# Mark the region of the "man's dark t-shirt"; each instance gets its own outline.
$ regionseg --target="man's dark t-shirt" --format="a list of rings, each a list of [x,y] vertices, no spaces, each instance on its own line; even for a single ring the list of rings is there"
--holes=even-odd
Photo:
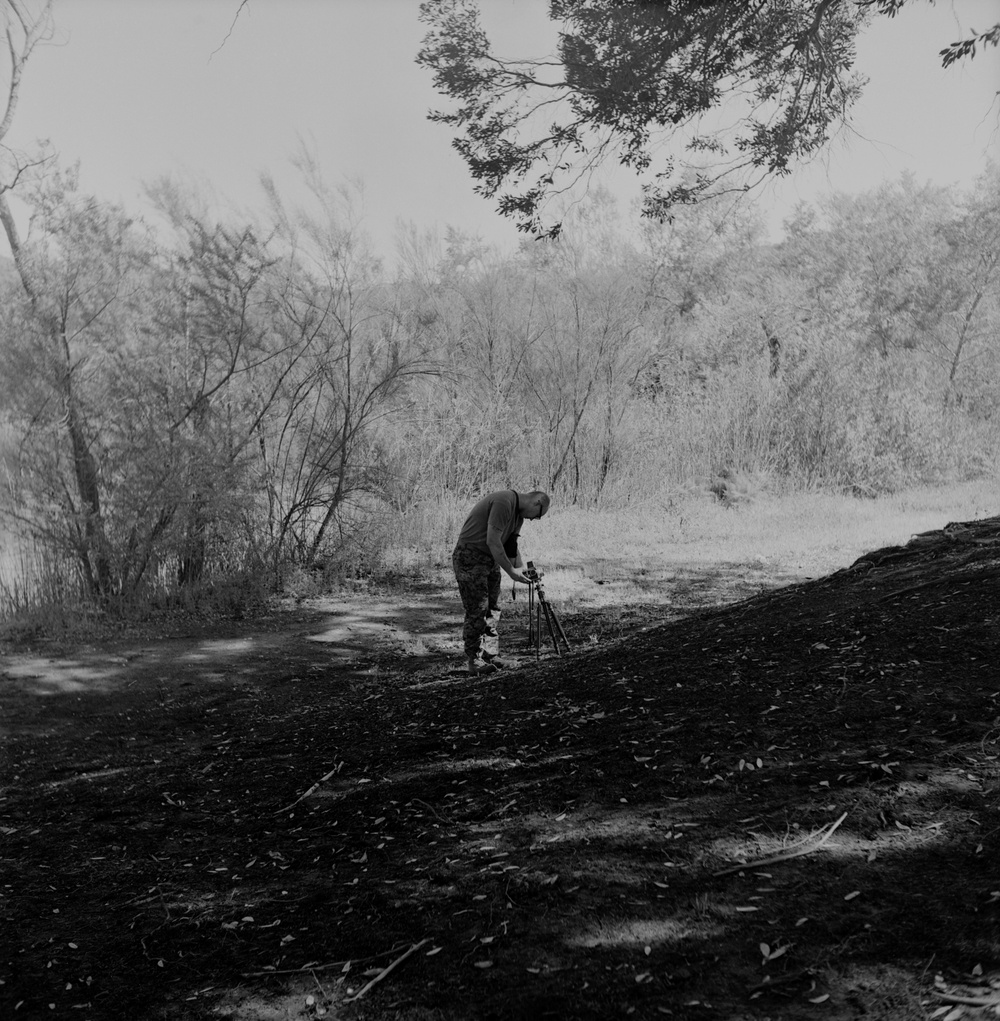
[[[489,494],[481,499],[471,510],[458,537],[457,545],[470,547],[492,558],[492,554],[487,543],[488,533],[491,527],[498,532],[501,542],[506,542],[511,535],[518,534],[523,523],[523,517],[517,513],[518,495],[512,489]]]

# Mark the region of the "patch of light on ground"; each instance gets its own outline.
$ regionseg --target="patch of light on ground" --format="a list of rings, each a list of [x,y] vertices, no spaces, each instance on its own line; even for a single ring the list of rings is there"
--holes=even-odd
[[[22,658],[5,664],[3,672],[7,679],[13,679],[21,685],[22,689],[41,696],[88,692],[99,690],[118,675],[119,671],[105,667],[99,668],[87,666],[80,662],[72,660],[55,661],[41,658]]]
[[[694,937],[705,940],[721,935],[723,931],[721,926],[702,921],[695,925],[671,919],[625,919],[616,921],[598,920],[564,941],[570,946],[589,948],[632,945],[639,946],[658,946],[675,943]]]
[[[186,661],[197,661],[226,655],[233,656],[248,652],[253,648],[254,642],[253,638],[242,638],[240,639],[230,639],[210,640],[199,642],[197,649],[193,650],[181,658]]]

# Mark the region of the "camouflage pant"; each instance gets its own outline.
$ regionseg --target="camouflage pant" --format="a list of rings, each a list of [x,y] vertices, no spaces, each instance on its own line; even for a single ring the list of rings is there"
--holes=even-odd
[[[487,617],[491,611],[498,609],[501,584],[501,571],[492,556],[466,546],[457,546],[453,552],[452,561],[465,614],[462,633],[466,657],[474,658],[479,653],[483,637],[487,630]]]

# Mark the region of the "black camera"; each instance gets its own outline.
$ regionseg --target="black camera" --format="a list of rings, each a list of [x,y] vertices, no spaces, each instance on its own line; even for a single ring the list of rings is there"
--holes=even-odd
[[[532,560],[528,560],[524,569],[524,574],[533,581],[537,581],[539,577],[539,574]]]

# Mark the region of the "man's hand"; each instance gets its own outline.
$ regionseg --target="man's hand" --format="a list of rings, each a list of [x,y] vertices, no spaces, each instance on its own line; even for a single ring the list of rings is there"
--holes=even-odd
[[[509,577],[515,582],[527,585],[532,583],[531,579],[526,575],[517,571],[509,571]]]

